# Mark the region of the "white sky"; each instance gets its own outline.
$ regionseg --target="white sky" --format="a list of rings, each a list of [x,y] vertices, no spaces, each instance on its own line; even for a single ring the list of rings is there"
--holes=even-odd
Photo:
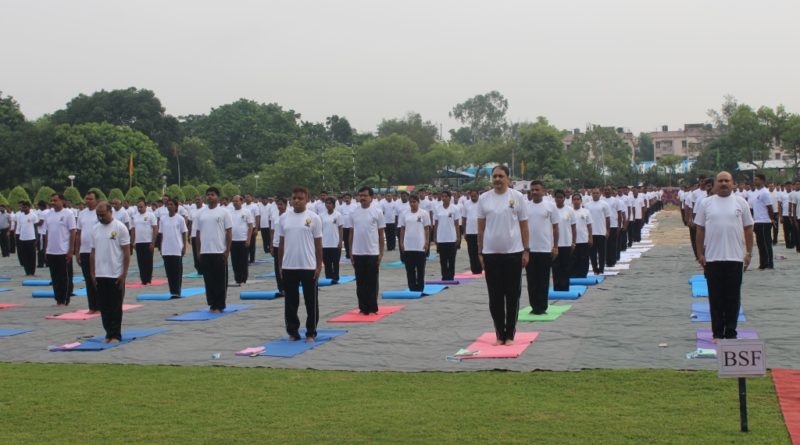
[[[17,99],[26,115],[32,119],[61,108],[76,94],[133,86],[153,90],[171,115],[208,113],[210,108],[244,98],[279,104],[301,113],[304,120],[319,121],[332,114],[346,116],[358,131],[373,131],[382,118],[399,117],[412,110],[447,129],[458,126],[447,114],[453,105],[477,94],[497,89],[510,101],[509,120],[531,120],[542,114],[559,128],[583,128],[588,122],[625,127],[637,132],[654,130],[664,123],[675,129],[688,122],[705,122],[707,108],[718,108],[726,93],[754,106],[784,104],[791,112],[800,112],[799,1],[696,0],[426,1],[349,0],[237,1],[1,0],[0,13],[0,91]]]

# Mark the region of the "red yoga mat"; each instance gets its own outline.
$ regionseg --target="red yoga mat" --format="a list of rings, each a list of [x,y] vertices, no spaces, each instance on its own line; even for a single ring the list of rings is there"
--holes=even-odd
[[[800,445],[800,370],[776,369],[772,369],[772,376],[785,422],[793,444]]]
[[[327,320],[331,323],[373,323],[404,308],[404,305],[399,305],[397,306],[380,306],[377,314],[364,315],[359,313],[359,309],[355,309],[337,317]]]
[[[7,309],[16,307],[20,307],[22,305],[16,304],[14,304],[0,303],[0,310],[3,309]]]
[[[87,320],[100,317],[101,313],[89,314],[87,310],[78,310],[76,311],[70,312],[58,315],[48,316],[44,318],[51,320]],[[139,305],[123,304],[122,310],[125,311],[138,308],[144,305]]]
[[[154,286],[164,285],[168,283],[167,280],[157,280],[153,279],[149,285],[145,285],[142,283],[134,283],[126,284],[125,288],[141,288],[145,287]]]
[[[458,357],[464,359],[513,358],[517,358],[526,350],[539,334],[538,332],[518,332],[516,333],[513,345],[494,345],[497,339],[495,332],[487,332],[479,336],[477,340],[465,349],[478,352],[468,355],[459,355]]]

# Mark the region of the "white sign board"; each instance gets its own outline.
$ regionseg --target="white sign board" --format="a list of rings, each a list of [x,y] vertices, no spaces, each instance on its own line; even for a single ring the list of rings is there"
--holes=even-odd
[[[766,375],[766,360],[765,345],[762,340],[748,339],[729,339],[725,340],[720,340],[717,345],[718,371],[718,377],[761,377]]]

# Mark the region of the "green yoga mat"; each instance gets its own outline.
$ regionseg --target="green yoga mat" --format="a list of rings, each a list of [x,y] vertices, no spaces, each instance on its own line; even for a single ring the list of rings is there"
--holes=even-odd
[[[547,313],[542,315],[535,315],[530,313],[532,307],[528,306],[519,311],[518,320],[520,321],[535,322],[554,321],[571,308],[571,305],[550,305],[547,310]]]

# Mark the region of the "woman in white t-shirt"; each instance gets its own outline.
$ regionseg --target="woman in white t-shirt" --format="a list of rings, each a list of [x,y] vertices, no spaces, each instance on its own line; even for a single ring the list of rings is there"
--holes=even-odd
[[[153,213],[149,211],[144,201],[142,200],[137,203],[138,212],[134,216],[131,223],[131,244],[135,246],[135,250],[141,283],[145,285],[150,284],[152,278],[153,268],[153,256],[158,229],[157,219]]]
[[[576,219],[574,210],[565,204],[566,196],[564,190],[555,190],[554,196],[557,209],[559,213],[559,231],[558,256],[554,259],[552,268],[553,278],[553,289],[557,291],[569,291],[569,273],[572,260],[572,254],[576,246],[575,242],[576,236]]]
[[[457,206],[451,203],[451,195],[449,191],[443,191],[441,195],[442,203],[434,208],[435,239],[437,246],[437,251],[440,257],[441,275],[443,281],[447,281],[454,280],[456,253],[461,241],[460,220],[461,216]]]
[[[575,214],[576,227],[575,247],[572,257],[572,262],[569,275],[570,278],[585,278],[588,273],[590,261],[589,252],[593,244],[592,217],[590,211],[583,207],[583,199],[579,193],[572,194],[572,203]]]
[[[171,199],[166,206],[168,211],[167,215],[159,219],[158,226],[159,233],[162,237],[161,252],[168,281],[171,298],[180,298],[181,293],[183,269],[182,261],[186,250],[187,235],[188,229],[184,218],[177,213],[178,205],[178,199]]]
[[[407,275],[408,288],[412,291],[423,292],[426,260],[426,252],[429,246],[429,235],[431,223],[429,213],[420,209],[419,205],[420,201],[418,196],[412,195],[409,199],[409,210],[399,214],[400,244],[400,250],[403,257]]]
[[[323,262],[325,273],[325,277],[331,280],[334,284],[337,283],[340,277],[339,273],[341,254],[343,239],[343,217],[339,211],[335,209],[336,199],[328,196],[325,200],[325,211],[319,215],[322,222],[322,234]]]

